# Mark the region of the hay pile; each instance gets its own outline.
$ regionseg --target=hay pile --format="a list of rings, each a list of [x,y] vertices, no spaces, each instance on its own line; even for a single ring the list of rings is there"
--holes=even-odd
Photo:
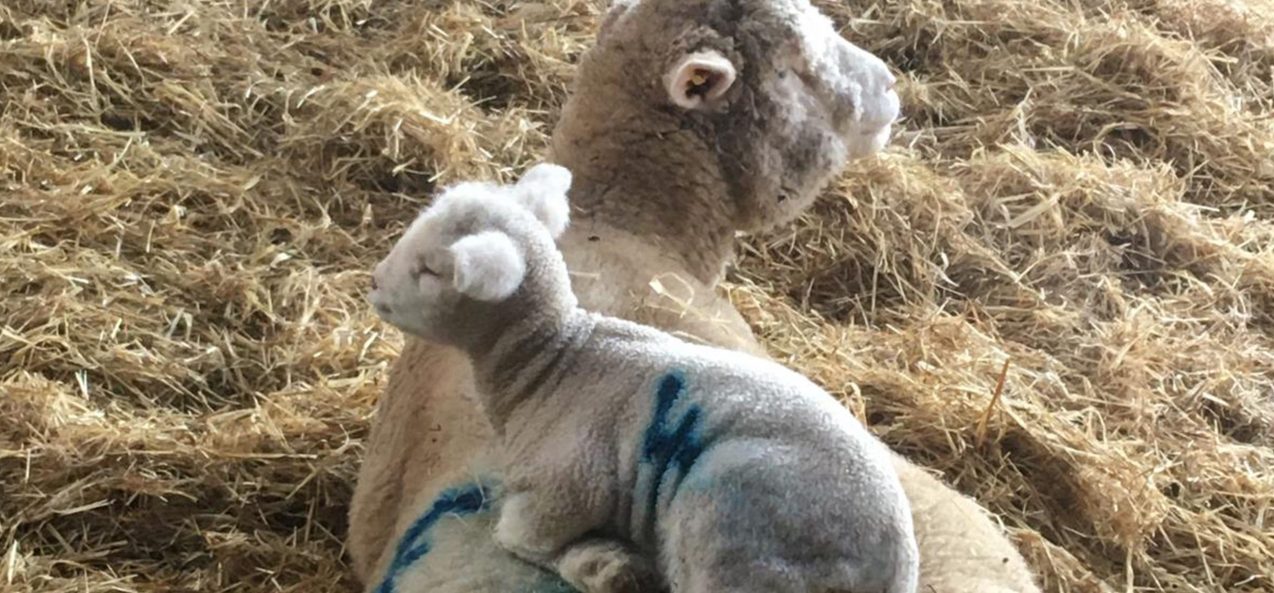
[[[347,591],[353,586],[342,557],[344,515],[371,412],[401,338],[374,320],[362,298],[370,268],[437,183],[473,176],[509,177],[541,154],[577,59],[597,26],[598,1],[406,0],[6,0],[0,7],[0,468],[0,589],[16,591]],[[1274,3],[1230,0],[910,0],[896,3],[827,2],[847,34],[900,69],[909,120],[888,156],[852,169],[795,228],[750,241],[729,289],[774,353],[844,397],[888,441],[998,512],[1051,591],[1274,591],[1274,337]]]

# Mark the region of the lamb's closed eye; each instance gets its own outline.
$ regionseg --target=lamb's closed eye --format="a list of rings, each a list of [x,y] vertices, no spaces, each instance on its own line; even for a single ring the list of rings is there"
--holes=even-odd
[[[418,260],[412,270],[412,275],[415,279],[425,275],[436,277],[440,275],[435,271],[428,267],[427,263],[423,258]]]

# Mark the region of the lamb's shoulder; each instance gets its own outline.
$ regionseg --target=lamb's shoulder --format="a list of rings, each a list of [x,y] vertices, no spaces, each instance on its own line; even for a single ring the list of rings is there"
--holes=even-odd
[[[653,327],[610,316],[592,313],[596,328],[584,355],[589,361],[579,366],[586,370],[585,382],[601,381],[611,385],[625,385],[623,397],[643,401],[642,393],[656,399],[667,382],[677,381],[688,398],[703,408],[706,415],[726,425],[744,424],[758,428],[782,426],[789,427],[795,423],[839,426],[856,422],[848,411],[821,387],[803,375],[771,359],[724,348],[693,343]]]
[[[690,344],[656,328],[597,313],[580,311],[589,321],[578,325],[590,327],[587,337],[572,351],[557,357],[555,376],[544,399],[524,406],[536,415],[535,408],[544,407],[558,411],[553,418],[539,420],[545,422],[574,424],[580,427],[611,426],[638,412],[630,411],[646,406],[634,403],[636,394],[648,388],[652,381],[678,357],[677,352],[689,348]]]
[[[587,421],[621,441],[620,458],[628,459],[640,449],[659,449],[658,443],[702,438],[704,444],[717,439],[756,439],[777,445],[803,446],[809,441],[820,441],[819,448],[857,449],[872,438],[851,413],[824,390],[802,375],[774,361],[741,352],[689,343],[656,329],[617,318],[594,314],[595,330],[573,373],[572,390],[585,396],[596,417]]]

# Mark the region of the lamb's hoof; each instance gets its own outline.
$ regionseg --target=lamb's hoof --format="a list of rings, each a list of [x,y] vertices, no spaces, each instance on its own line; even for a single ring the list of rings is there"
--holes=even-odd
[[[655,593],[661,590],[660,583],[657,573],[649,561],[620,546],[614,545],[599,545],[577,554],[570,554],[561,567],[561,576],[584,593]]]
[[[595,574],[587,582],[583,583],[586,593],[653,593],[659,590],[658,581],[653,573],[648,567],[642,566],[644,562],[635,563],[629,562],[612,562],[598,568]]]
[[[596,585],[590,588],[596,593],[653,593],[659,590],[658,580],[645,562],[636,562],[620,563],[616,562],[606,566],[596,575]]]

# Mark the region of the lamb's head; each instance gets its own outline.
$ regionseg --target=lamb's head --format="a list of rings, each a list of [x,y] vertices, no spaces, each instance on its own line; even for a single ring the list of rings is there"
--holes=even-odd
[[[564,313],[576,306],[565,265],[554,241],[567,227],[569,210],[566,196],[572,177],[564,167],[543,163],[532,168],[514,186],[477,182],[460,183],[445,190],[420,214],[374,271],[369,299],[380,317],[408,334],[450,345],[466,346],[485,339],[511,320]]]
[[[711,147],[737,204],[741,230],[757,230],[786,222],[808,206],[833,175],[839,173],[848,160],[873,154],[885,147],[900,111],[894,76],[880,59],[839,36],[832,22],[806,0],[615,0],[603,22],[593,59],[582,62],[578,92],[585,92],[593,77],[624,88],[628,96],[679,115],[681,129],[700,134]]]

